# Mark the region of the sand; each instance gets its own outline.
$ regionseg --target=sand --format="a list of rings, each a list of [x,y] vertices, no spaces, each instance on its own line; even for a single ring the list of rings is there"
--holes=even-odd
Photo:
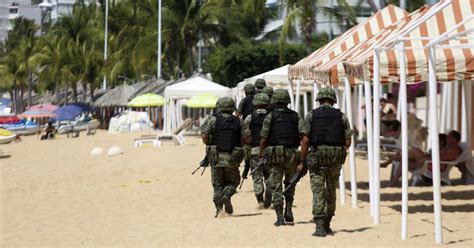
[[[36,136],[23,138],[22,142],[0,146],[1,149],[12,154],[12,158],[0,160],[0,203],[1,209],[0,245],[9,247],[28,246],[145,246],[322,246],[434,246],[434,231],[431,187],[410,187],[409,226],[409,238],[403,242],[400,238],[400,188],[381,188],[381,221],[380,225],[373,225],[369,214],[367,176],[367,161],[357,159],[357,174],[359,181],[359,200],[357,209],[352,208],[350,202],[350,190],[346,190],[346,205],[338,204],[332,225],[336,233],[325,238],[317,238],[310,235],[314,230],[311,212],[311,193],[307,176],[297,187],[294,205],[295,226],[273,227],[275,216],[273,210],[257,210],[251,181],[246,181],[241,191],[233,197],[234,215],[215,219],[209,170],[202,176],[198,173],[190,176],[203,156],[204,147],[197,138],[189,137],[187,146],[181,147],[166,143],[160,148],[148,147],[134,148],[132,140],[138,134],[125,134],[113,135],[100,131],[96,136],[86,136],[70,139],[61,136],[53,141],[38,141]],[[474,186],[443,186],[442,198],[444,243],[450,246],[473,247],[474,200]],[[120,146],[125,153],[114,157],[91,156],[90,151],[95,147],[102,147],[105,151],[115,145]],[[381,169],[382,187],[387,184],[390,169]],[[455,169],[451,172],[452,178],[460,178],[459,172]],[[348,183],[350,174],[346,163],[345,178]]]

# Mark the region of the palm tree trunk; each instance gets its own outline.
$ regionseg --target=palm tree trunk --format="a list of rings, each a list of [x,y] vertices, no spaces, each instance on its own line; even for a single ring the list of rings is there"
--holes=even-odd
[[[65,99],[64,97],[65,101],[65,105],[69,104],[68,103],[69,89],[69,85],[67,82],[65,85]]]
[[[375,5],[375,0],[367,0],[367,2],[374,13],[378,12],[379,9],[378,8],[376,4]]]
[[[194,63],[193,50],[191,45],[188,45],[188,53],[189,59],[190,71],[190,75],[193,75],[194,73]]]
[[[73,100],[75,102],[79,101],[78,100],[77,84],[77,82],[73,82],[72,84]]]
[[[30,69],[28,69],[28,75],[29,79],[28,88],[28,106],[29,108],[32,104],[32,86],[33,82],[32,81],[32,70]]]

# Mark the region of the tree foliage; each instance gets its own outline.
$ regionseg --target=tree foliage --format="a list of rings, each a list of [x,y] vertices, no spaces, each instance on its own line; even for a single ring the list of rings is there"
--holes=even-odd
[[[250,44],[245,44],[243,45],[232,45],[228,47],[214,50],[209,56],[205,67],[212,75],[214,81],[221,84],[229,87],[233,87],[244,79],[276,68],[286,64],[292,64],[303,58],[306,54],[304,46],[298,45],[288,45],[284,51],[284,60],[280,64],[279,57],[279,47],[275,44],[258,44],[254,45]]]

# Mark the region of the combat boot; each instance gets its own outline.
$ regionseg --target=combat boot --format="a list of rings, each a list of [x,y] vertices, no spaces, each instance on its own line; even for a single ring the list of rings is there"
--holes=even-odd
[[[256,195],[257,200],[258,204],[258,209],[263,209],[264,207],[264,202],[263,193]]]
[[[293,201],[286,201],[285,204],[284,218],[286,222],[294,222],[294,219],[292,211],[292,207]]]
[[[316,225],[316,229],[314,233],[312,234],[313,236],[324,237],[328,234],[327,233],[324,227],[325,227],[325,225],[324,218],[316,218],[315,221]]]
[[[223,205],[224,203],[224,208],[226,213],[231,214],[233,213],[233,208],[230,198],[226,196],[225,195],[222,199]]]
[[[215,218],[217,218],[222,211],[223,209],[223,204],[220,202],[215,202],[216,211]]]
[[[324,227],[327,234],[332,234],[333,232],[331,228],[330,227],[330,223],[332,219],[332,216],[327,216],[325,221],[325,225]]]
[[[283,214],[283,207],[281,206],[275,206],[275,210],[277,217],[277,219],[275,223],[273,224],[276,226],[281,226],[285,224]]]
[[[265,192],[264,204],[264,208],[269,208],[271,206],[272,200],[272,194],[271,189],[266,189]]]

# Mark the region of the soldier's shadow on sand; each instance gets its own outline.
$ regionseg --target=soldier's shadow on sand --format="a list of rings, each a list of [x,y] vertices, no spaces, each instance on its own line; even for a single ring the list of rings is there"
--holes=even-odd
[[[264,213],[253,213],[249,214],[245,214],[231,215],[228,217],[238,217],[236,218],[245,217],[250,217],[262,215]]]
[[[334,233],[344,232],[345,233],[350,233],[363,232],[367,230],[372,229],[372,227],[360,227],[362,228],[351,229],[347,229],[335,230]]]

